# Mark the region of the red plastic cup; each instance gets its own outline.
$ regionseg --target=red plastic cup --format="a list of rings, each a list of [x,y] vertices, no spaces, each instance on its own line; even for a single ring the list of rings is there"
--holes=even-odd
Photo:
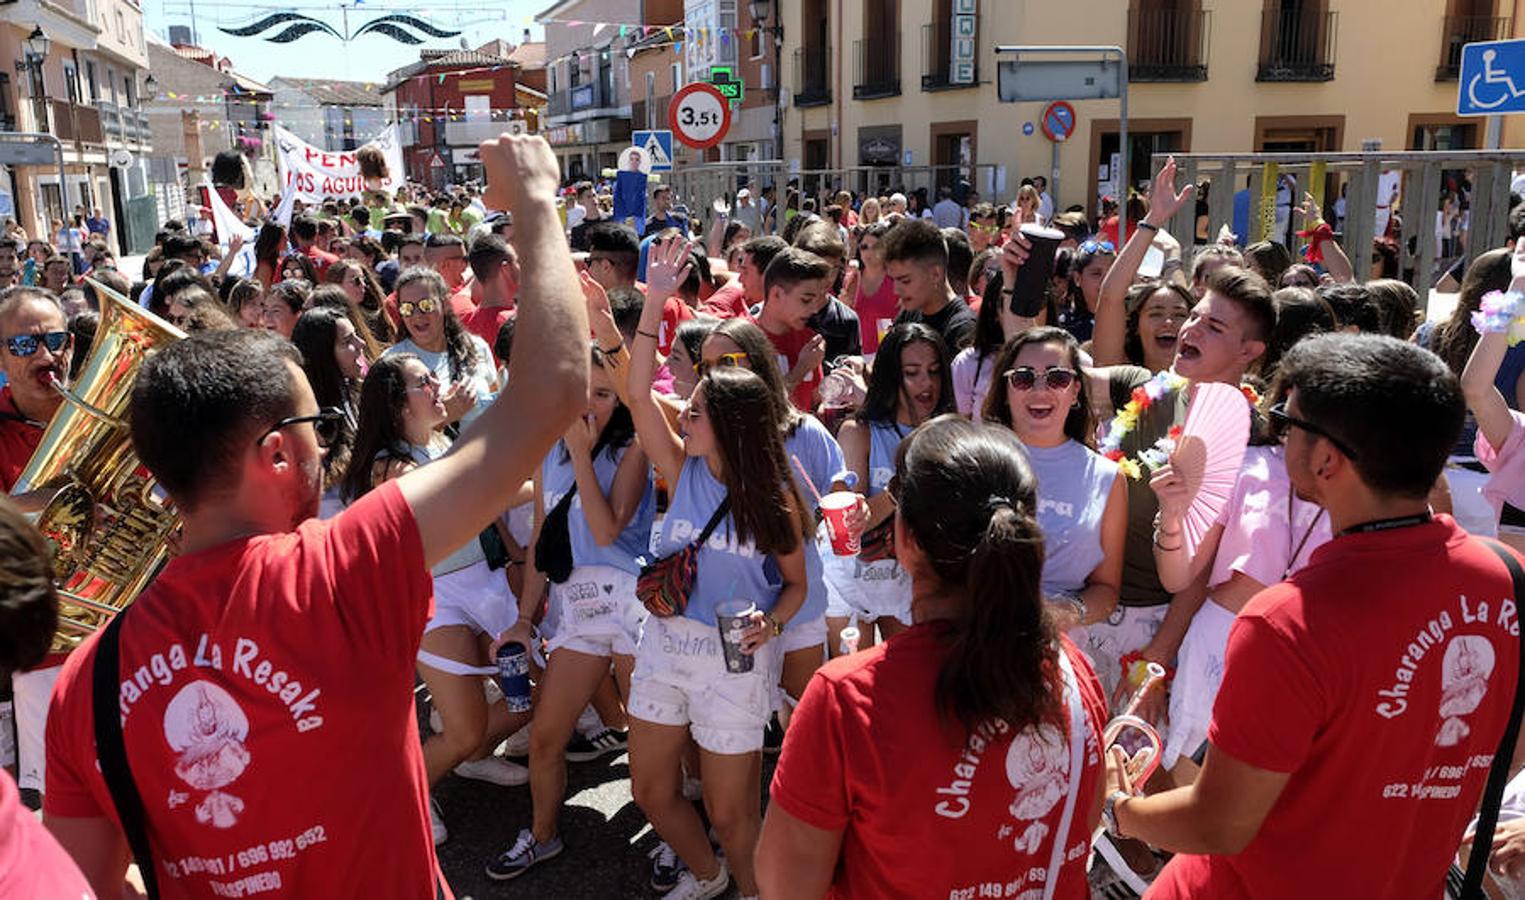
[[[838,556],[856,556],[860,550],[860,543],[858,537],[851,535],[847,526],[847,516],[849,511],[858,507],[859,495],[851,491],[835,491],[821,497],[820,506],[826,521],[834,554]]]

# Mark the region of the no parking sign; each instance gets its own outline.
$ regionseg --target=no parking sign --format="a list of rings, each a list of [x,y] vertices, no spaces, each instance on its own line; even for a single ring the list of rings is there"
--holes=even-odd
[[[1075,109],[1071,104],[1065,101],[1056,101],[1049,104],[1044,110],[1040,121],[1042,130],[1046,137],[1055,142],[1062,142],[1068,139],[1075,131],[1077,119]]]

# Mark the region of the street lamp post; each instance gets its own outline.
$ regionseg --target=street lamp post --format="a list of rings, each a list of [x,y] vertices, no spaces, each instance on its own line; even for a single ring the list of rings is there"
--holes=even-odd
[[[34,107],[34,130],[41,132],[50,132],[46,109],[46,100],[42,66],[51,46],[51,40],[38,25],[24,41],[23,59],[16,61],[17,72],[28,72],[31,97]]]
[[[754,25],[768,34],[773,45],[774,57],[773,85],[774,121],[773,134],[774,158],[783,160],[783,117],[781,83],[781,47],[783,31],[781,20],[781,6],[776,6],[773,0],[749,0],[748,9]],[[763,26],[771,17],[773,22],[772,26]]]

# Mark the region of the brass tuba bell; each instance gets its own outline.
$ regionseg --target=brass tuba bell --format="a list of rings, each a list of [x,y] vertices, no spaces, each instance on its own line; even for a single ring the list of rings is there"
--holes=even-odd
[[[59,387],[65,401],[47,427],[39,445],[13,488],[13,495],[48,489],[57,490],[34,522],[54,550],[53,569],[60,596],[59,629],[53,643],[54,651],[69,651],[137,597],[168,556],[168,539],[179,523],[179,515],[156,488],[156,481],[139,460],[132,445],[128,420],[131,393],[144,360],[156,350],[185,336],[181,331],[102,284],[91,281],[101,299],[100,322],[88,357],[72,389]]]

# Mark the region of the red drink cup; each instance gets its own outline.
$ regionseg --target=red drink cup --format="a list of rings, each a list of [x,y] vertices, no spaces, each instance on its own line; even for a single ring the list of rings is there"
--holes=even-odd
[[[838,556],[853,556],[859,554],[860,546],[858,537],[850,535],[847,525],[847,516],[849,511],[857,507],[860,495],[851,491],[835,491],[821,497],[820,506],[826,521],[834,554]]]

